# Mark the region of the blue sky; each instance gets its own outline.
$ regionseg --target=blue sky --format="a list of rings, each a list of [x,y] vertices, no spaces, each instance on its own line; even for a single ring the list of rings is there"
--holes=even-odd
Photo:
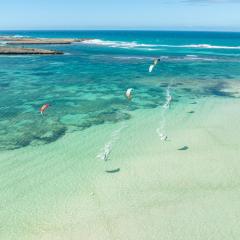
[[[240,31],[240,0],[5,0],[0,0],[0,29],[95,29],[174,29],[197,30],[235,30]]]

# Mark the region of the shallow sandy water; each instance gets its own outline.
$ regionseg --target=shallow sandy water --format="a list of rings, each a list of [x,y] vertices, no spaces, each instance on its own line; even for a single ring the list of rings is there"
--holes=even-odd
[[[1,226],[0,236],[4,239],[148,239],[237,239],[240,233],[239,226],[240,217],[238,213],[240,209],[239,196],[240,173],[239,156],[240,151],[239,134],[239,99],[216,98],[199,98],[196,105],[190,105],[190,101],[168,110],[164,116],[166,118],[165,131],[168,136],[168,141],[161,141],[156,131],[159,126],[162,115],[162,108],[136,111],[130,120],[113,124],[109,124],[93,127],[81,132],[69,133],[58,141],[47,145],[22,148],[18,150],[1,152],[1,186],[0,217]],[[113,142],[111,151],[107,162],[96,157],[111,139],[113,134],[116,130],[120,129],[125,126],[118,134],[118,139]],[[118,169],[121,171],[111,174],[104,171]],[[177,150],[187,145],[188,150]],[[188,113],[191,109],[195,113]]]

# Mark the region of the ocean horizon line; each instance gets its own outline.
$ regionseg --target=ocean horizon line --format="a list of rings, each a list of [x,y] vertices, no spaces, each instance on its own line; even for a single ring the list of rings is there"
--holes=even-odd
[[[193,29],[39,29],[35,28],[37,29],[0,29],[0,32],[13,32],[11,31],[17,32],[28,31],[47,32],[53,32],[51,31],[64,32],[79,31],[79,32],[83,31],[88,32],[98,32],[102,31],[106,32],[110,31],[114,31],[118,32],[122,31],[135,32],[203,32],[226,33],[240,33],[240,30],[213,30]]]

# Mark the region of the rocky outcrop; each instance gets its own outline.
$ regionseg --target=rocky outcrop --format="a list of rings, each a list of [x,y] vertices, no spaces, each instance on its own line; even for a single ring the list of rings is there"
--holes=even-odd
[[[5,54],[6,55],[23,54],[42,54],[48,55],[48,54],[52,55],[57,54],[63,54],[63,52],[59,51],[49,50],[41,49],[31,48],[27,48],[11,47],[1,47],[0,45],[0,53],[1,55]]]
[[[35,44],[70,44],[76,42],[81,42],[87,39],[82,39],[64,38],[47,38],[49,39],[41,38],[24,38],[6,37],[2,36],[1,38],[0,36],[0,41],[3,41],[7,43],[5,44],[12,45],[18,45]]]
[[[21,46],[25,45],[41,45],[62,44],[71,44],[75,42],[81,42],[89,39],[84,39],[64,38],[32,38],[18,37],[4,36],[0,36],[0,43],[3,42],[5,46],[0,46],[0,54],[29,54],[63,54],[63,52],[59,51],[41,49],[33,48],[27,48]],[[6,45],[20,45],[17,47],[10,47]]]

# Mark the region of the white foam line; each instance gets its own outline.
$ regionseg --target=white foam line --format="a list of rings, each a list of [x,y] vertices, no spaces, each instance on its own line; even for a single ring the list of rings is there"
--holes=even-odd
[[[101,160],[107,161],[108,160],[111,153],[112,149],[114,145],[117,141],[118,139],[119,141],[121,131],[128,126],[124,123],[120,128],[112,132],[110,139],[104,146],[100,153],[97,155],[97,159],[98,158]]]
[[[163,108],[168,109],[170,106],[170,102],[171,104],[172,97],[170,93],[170,88],[168,87],[166,91],[166,100],[164,106],[163,104]]]
[[[223,46],[219,45],[203,44],[191,44],[187,45],[157,45],[161,47],[183,48],[196,48],[213,49],[240,49],[240,46]]]
[[[152,59],[152,57],[145,57],[131,56],[125,56],[127,57],[123,56],[117,56],[112,58],[114,58],[114,59],[129,60],[133,59],[134,60],[141,60],[148,59]]]
[[[169,85],[166,90],[166,100],[163,106],[163,109],[161,115],[160,124],[159,128],[156,129],[156,132],[162,141],[163,141],[167,140],[166,129],[165,131],[166,121],[166,111],[169,109],[172,98],[170,90],[170,89]]]
[[[113,41],[109,40],[93,39],[88,39],[90,40],[85,40],[79,43],[81,44],[94,45],[110,47],[115,48],[131,49],[140,50],[155,51],[159,51],[163,49],[161,48],[192,48],[211,49],[231,49],[235,50],[239,49],[240,51],[240,46],[226,46],[206,44],[205,43],[201,44],[189,44],[183,45],[153,44],[148,44],[138,43],[134,41],[129,42],[123,41]]]
[[[146,47],[154,47],[159,45],[149,44],[141,44],[133,41],[133,42],[116,41],[112,41],[97,39],[89,39],[91,40],[86,40],[81,42],[82,44],[95,45],[106,46],[118,48],[117,47],[123,48],[127,48]]]

